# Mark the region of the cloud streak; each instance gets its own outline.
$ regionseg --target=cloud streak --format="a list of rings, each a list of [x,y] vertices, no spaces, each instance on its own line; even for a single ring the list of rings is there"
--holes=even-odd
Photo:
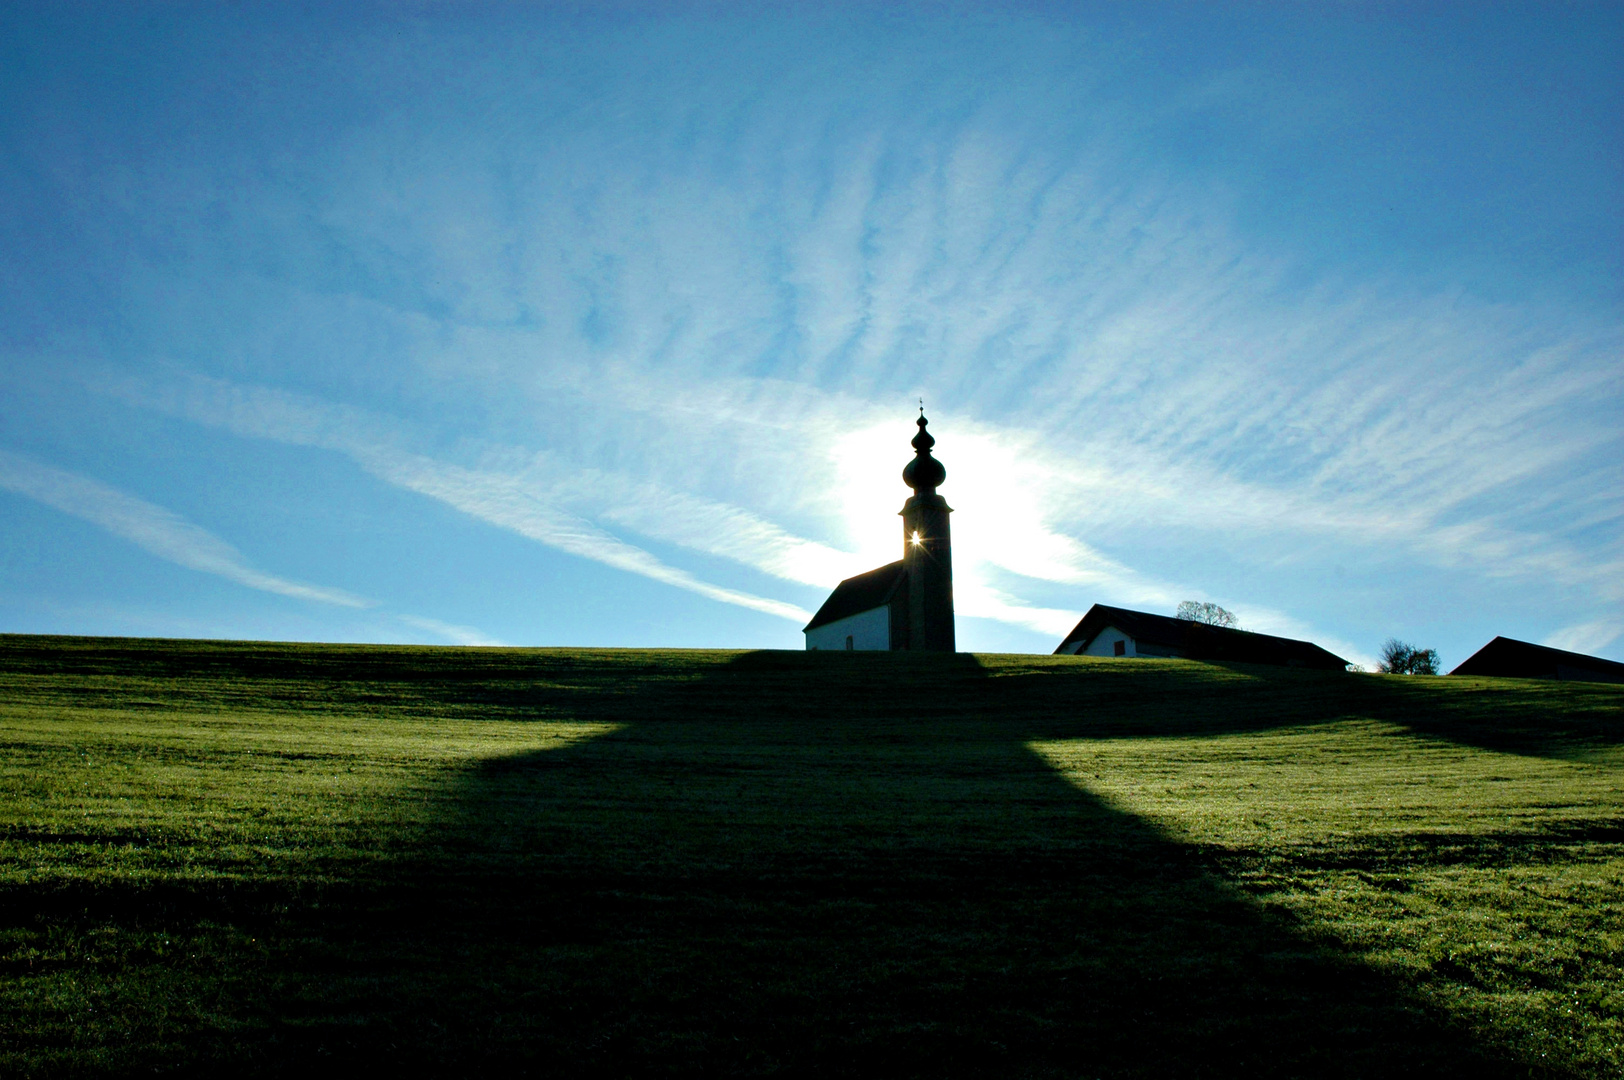
[[[567,509],[571,488],[580,493],[589,477],[577,477],[571,486],[549,485],[533,472],[470,468],[401,449],[399,433],[383,418],[358,410],[330,406],[301,396],[201,379],[186,380],[154,392],[141,384],[120,378],[103,385],[120,396],[244,435],[341,451],[380,479],[447,504],[464,513],[562,551],[701,595],[714,600],[802,623],[812,614],[798,605],[712,584],[619,538]],[[735,527],[746,516],[688,499],[690,512],[695,505],[711,515],[727,516]],[[784,540],[762,522],[757,531]]]
[[[463,512],[565,552],[680,588],[713,600],[800,622],[810,620],[811,613],[796,605],[714,585],[669,564],[566,511],[523,476],[470,469],[413,455],[383,452],[375,449],[356,456],[358,461],[387,481],[439,500]]]
[[[487,647],[506,647],[507,643],[489,636],[476,628],[449,623],[426,617],[402,614],[396,617],[402,622],[414,628],[434,634],[455,645]]]
[[[233,546],[170,511],[114,489],[89,478],[43,464],[0,449],[0,487],[89,522],[165,560],[190,569],[219,576],[256,590],[298,599],[353,608],[370,607],[369,601],[344,591],[289,581],[254,568]]]
[[[1604,648],[1624,634],[1624,622],[1613,620],[1598,620],[1566,627],[1546,637],[1542,643],[1553,648],[1582,653],[1592,653]]]

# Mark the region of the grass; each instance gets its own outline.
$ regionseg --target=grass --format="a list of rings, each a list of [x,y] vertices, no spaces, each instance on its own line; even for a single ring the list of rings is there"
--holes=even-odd
[[[1617,1076],[1624,1064],[1624,688],[1579,684],[1347,675],[1169,661],[1099,661],[1068,657],[445,649],[8,637],[0,650],[0,1075],[281,1072],[294,1068],[427,1068],[445,1073],[1101,1076],[1330,1075]]]

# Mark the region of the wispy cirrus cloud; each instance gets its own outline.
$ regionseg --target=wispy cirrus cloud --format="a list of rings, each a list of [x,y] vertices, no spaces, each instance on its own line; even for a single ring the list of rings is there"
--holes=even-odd
[[[1624,341],[1615,320],[1551,303],[1493,304],[1372,266],[1302,283],[1289,255],[1235,236],[1222,203],[1121,168],[1123,148],[1102,140],[1069,154],[1034,149],[1019,121],[994,128],[995,103],[951,129],[840,144],[816,180],[782,181],[769,163],[713,178],[684,173],[661,184],[661,215],[636,214],[638,195],[610,181],[588,193],[540,190],[538,220],[507,219],[473,242],[497,252],[522,244],[530,259],[523,276],[468,275],[470,314],[517,293],[536,311],[538,329],[510,333],[453,316],[421,362],[575,467],[594,468],[609,454],[620,471],[775,521],[802,519],[792,532],[836,548],[873,550],[843,512],[866,479],[826,468],[827,449],[897,411],[878,407],[924,391],[961,453],[947,452],[954,492],[989,449],[1005,449],[1006,481],[986,488],[984,510],[1020,495],[1040,505],[1049,536],[987,542],[988,557],[1036,565],[1040,553],[1077,545],[1064,571],[1052,565],[1035,577],[1064,582],[1147,530],[1274,550],[1339,547],[1477,575],[1589,587],[1616,603],[1624,586],[1621,545],[1581,534],[1584,522],[1620,520],[1619,353]],[[746,141],[791,141],[781,115],[743,111]],[[346,219],[363,237],[377,234],[362,203],[346,200]],[[560,429],[525,426],[520,411],[575,418]],[[894,463],[865,461],[895,500]],[[770,358],[767,377],[746,373],[743,358]],[[436,203],[421,191],[413,212],[433,219]],[[1120,554],[1109,580],[1128,579]],[[967,541],[979,519],[961,518]]]
[[[1546,637],[1542,643],[1551,647],[1581,653],[1592,653],[1605,648],[1624,634],[1624,621],[1613,619],[1602,619],[1565,627]]]
[[[448,464],[419,456],[372,449],[356,455],[362,465],[392,483],[440,500],[468,514],[563,551],[726,603],[800,622],[808,621],[812,613],[796,605],[718,586],[663,561],[643,549],[626,542],[561,507],[546,491],[521,474],[500,473]]]
[[[576,476],[563,483],[536,468],[535,458],[527,468],[501,470],[449,463],[401,448],[401,434],[382,417],[360,410],[331,406],[302,396],[202,379],[189,379],[157,389],[126,379],[113,379],[102,385],[123,397],[245,435],[341,451],[382,480],[438,500],[472,516],[560,550],[726,603],[804,623],[812,614],[798,605],[712,584],[625,541],[570,510],[571,495],[603,486],[604,478]],[[748,515],[679,498],[693,519],[695,505],[712,517],[721,516],[733,530],[748,522]],[[757,521],[756,530],[781,545],[795,540]]]
[[[342,590],[304,584],[263,572],[251,565],[235,547],[170,511],[82,476],[0,449],[0,487],[89,522],[136,545],[158,557],[193,570],[216,575],[257,590],[298,599],[353,608],[369,607],[371,602]]]
[[[895,557],[908,402],[925,395],[950,473],[960,610],[1051,635],[1090,599],[1168,609],[1181,598],[1218,598],[1286,630],[1325,637],[1321,614],[1395,581],[1423,596],[1451,577],[1458,596],[1492,591],[1534,611],[1555,596],[1576,624],[1624,598],[1621,330],[1616,309],[1503,276],[1498,300],[1461,283],[1447,264],[1339,254],[1311,229],[1292,236],[1255,227],[1271,193],[1179,158],[1184,124],[1218,102],[1248,117],[1262,105],[1278,124],[1289,82],[1252,71],[1180,78],[1153,108],[1095,90],[1123,79],[1116,57],[1085,33],[1035,20],[1004,24],[968,53],[926,33],[918,50],[803,49],[798,30],[774,23],[738,55],[771,56],[773,72],[694,69],[689,46],[606,32],[586,93],[550,82],[539,39],[481,50],[502,92],[353,128],[311,145],[290,173],[267,135],[269,183],[242,186],[228,169],[215,178],[217,202],[235,212],[190,229],[155,224],[162,251],[126,287],[160,341],[172,325],[196,367],[296,391],[156,376],[136,398],[221,429],[343,452],[375,476],[565,551],[723,602],[799,619],[798,605],[717,583],[645,548],[664,544],[722,558],[794,585],[820,585]],[[238,313],[209,346],[198,311]],[[188,174],[167,205],[202,206]],[[739,30],[694,31],[714,45]],[[964,76],[985,61],[997,78]]]
[[[402,622],[416,629],[432,633],[450,643],[456,645],[490,647],[503,647],[508,643],[492,637],[475,628],[446,622],[426,617],[402,614],[396,617]]]

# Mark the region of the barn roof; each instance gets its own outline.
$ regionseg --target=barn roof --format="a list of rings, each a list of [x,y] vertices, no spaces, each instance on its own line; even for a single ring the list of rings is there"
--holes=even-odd
[[[1467,675],[1576,680],[1600,682],[1624,682],[1624,664],[1600,658],[1498,636],[1451,671],[1450,675]]]
[[[888,604],[907,577],[903,561],[898,561],[841,581],[802,631],[809,631],[823,625]]]
[[[1271,664],[1341,671],[1349,662],[1312,643],[1218,626],[1188,620],[1095,604],[1055,650],[1057,654],[1069,645],[1081,641],[1084,646],[1108,626],[1113,626],[1137,640],[1169,647],[1192,659]]]

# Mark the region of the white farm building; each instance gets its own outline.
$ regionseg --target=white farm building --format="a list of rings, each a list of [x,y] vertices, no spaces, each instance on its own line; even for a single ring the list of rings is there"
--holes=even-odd
[[[1095,604],[1054,652],[1058,654],[1109,657],[1183,658],[1210,661],[1266,664],[1332,670],[1345,670],[1347,661],[1312,643],[1172,617]]]

